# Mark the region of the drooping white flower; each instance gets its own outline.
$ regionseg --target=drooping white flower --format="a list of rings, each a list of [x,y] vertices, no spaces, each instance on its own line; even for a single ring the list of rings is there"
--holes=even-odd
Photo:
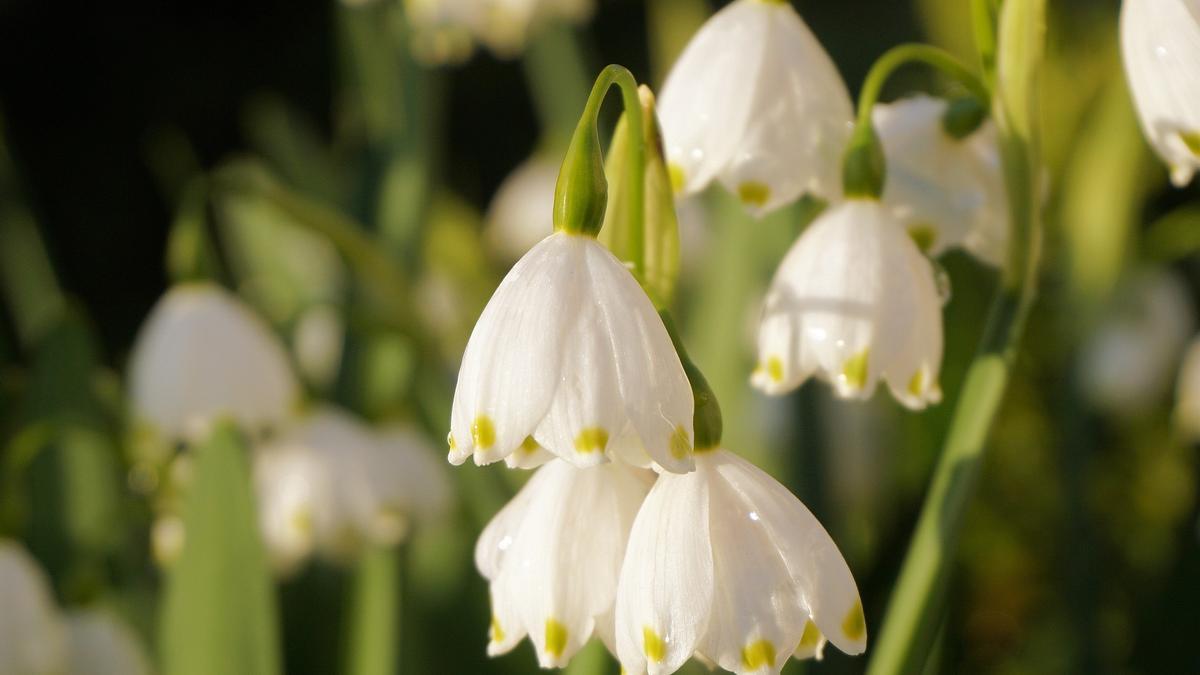
[[[507,261],[515,261],[553,231],[552,212],[556,184],[558,179],[559,167],[558,163],[541,156],[535,156],[522,163],[501,183],[488,209],[485,237],[489,247]]]
[[[149,675],[153,672],[143,644],[130,627],[109,611],[96,609],[70,611],[65,615],[70,668],[66,671],[73,675]]]
[[[311,382],[321,387],[326,387],[332,384],[338,372],[343,352],[345,337],[345,327],[343,318],[332,304],[317,304],[303,311],[297,320],[292,334],[293,351],[300,372]]]
[[[130,360],[130,388],[134,412],[138,420],[165,437],[195,441],[205,437],[215,419],[227,415],[248,430],[256,431],[277,426],[290,415],[301,393],[288,362],[286,351],[267,324],[230,293],[212,284],[184,284],[173,287],[158,302],[141,329]]]
[[[258,499],[260,528],[275,567],[283,573],[289,572],[316,550],[339,560],[353,554],[365,542],[389,546],[402,540],[408,530],[410,519],[432,517],[446,505],[447,485],[437,463],[432,461],[433,451],[414,434],[403,429],[377,433],[343,411],[325,406],[256,452],[254,477]]]
[[[452,412],[449,460],[458,465],[471,456],[480,465],[506,458],[523,447],[539,445],[581,467],[599,464],[614,454],[641,466],[652,460],[669,471],[691,470],[693,398],[688,379],[659,315],[628,269],[592,237],[561,232],[549,236],[522,257],[501,283],[476,324],[462,359]]]
[[[1177,379],[1176,390],[1176,405],[1174,415],[1176,427],[1192,442],[1200,441],[1200,339],[1193,339],[1185,354]]]
[[[880,201],[851,200],[831,208],[816,219],[789,250],[779,267],[765,301],[758,341],[759,362],[751,382],[770,395],[791,391],[813,374],[828,380],[842,398],[870,398],[879,380],[885,380],[896,399],[915,410],[940,400],[938,381],[943,348],[941,305],[934,269]]]
[[[66,651],[64,628],[53,599],[48,580],[34,559],[18,543],[0,539],[0,672],[9,675],[57,675],[65,671]]]
[[[660,475],[633,524],[621,572],[616,605],[617,652],[626,674],[668,675],[695,655],[736,673],[778,673],[789,657],[819,657],[827,639],[848,655],[865,650],[866,630],[862,607],[852,574],[832,539],[799,500],[765,473],[727,450],[717,449],[696,454],[697,471],[686,475]]]
[[[1177,276],[1165,270],[1147,270],[1133,277],[1119,289],[1111,314],[1104,319],[1085,344],[1082,352],[1080,377],[1083,390],[1092,402],[1108,412],[1125,416],[1136,416],[1160,402],[1169,387],[1180,356],[1194,330],[1194,312],[1187,288]]]
[[[582,470],[562,460],[553,460],[537,471],[512,501],[497,514],[483,532],[476,546],[476,565],[489,582],[493,613],[488,651],[491,656],[508,652],[527,635],[536,649],[541,667],[563,667],[595,632],[613,649],[613,610],[620,568],[630,528],[655,474],[616,463]]]
[[[713,16],[692,39],[669,74],[658,101],[666,154],[678,190],[686,194],[696,193],[717,178],[749,208],[760,215],[792,201],[807,192],[829,199],[841,196],[840,160],[852,127],[853,109],[847,89],[831,59],[790,4],[776,0],[737,0]]]
[[[1200,36],[1200,3],[1196,0],[1124,0],[1121,13],[1121,44],[1127,78],[1143,131],[1153,148],[1170,169],[1172,182],[1179,187],[1187,185],[1200,165]]]
[[[943,122],[948,106],[948,101],[918,94],[889,104],[876,105],[873,112],[874,124],[885,154],[887,170],[882,202],[925,251],[936,256],[951,248],[962,247],[989,265],[999,266],[1003,263],[1007,247],[1008,207],[995,127],[989,120],[967,137],[958,140],[944,129]]]

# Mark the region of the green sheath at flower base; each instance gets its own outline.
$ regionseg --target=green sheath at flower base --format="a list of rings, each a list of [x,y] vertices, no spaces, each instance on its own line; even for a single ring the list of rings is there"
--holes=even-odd
[[[950,101],[942,120],[942,126],[945,132],[952,137],[961,140],[967,138],[977,130],[988,117],[988,111],[981,101],[973,97],[964,97]]]
[[[882,194],[886,176],[886,166],[882,146],[871,122],[858,123],[848,145],[843,161],[843,183],[844,195],[851,199],[878,199]]]
[[[673,320],[668,311],[661,309],[659,313],[674,345],[692,389],[694,402],[693,424],[695,441],[694,446],[697,452],[713,450],[720,446],[723,432],[723,422],[720,407],[715,394],[699,369],[690,359],[675,327]]]
[[[580,120],[569,145],[559,175],[554,198],[553,221],[555,230],[595,237],[603,224],[608,198],[608,190],[597,127],[599,109],[610,87],[615,83],[621,88],[625,111],[640,111],[636,82],[629,71],[622,66],[610,65],[603,70],[595,82]],[[642,212],[642,143],[633,143],[631,153],[631,164],[637,175],[628,177],[632,186],[636,177],[637,186],[631,189],[631,210],[635,205],[637,214]],[[634,138],[642,139],[641,114],[629,116]]]

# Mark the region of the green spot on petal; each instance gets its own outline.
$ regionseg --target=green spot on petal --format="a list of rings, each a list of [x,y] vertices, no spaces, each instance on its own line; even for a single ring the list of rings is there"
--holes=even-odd
[[[664,641],[651,627],[643,627],[643,635],[644,651],[648,660],[655,663],[660,663],[665,659],[666,651],[666,646]]]
[[[752,670],[761,668],[765,666],[773,666],[776,659],[776,651],[774,645],[769,641],[764,639],[748,644],[742,651],[742,657],[743,665],[748,669]]]
[[[480,415],[475,418],[471,428],[472,438],[475,446],[479,449],[489,449],[495,442],[495,427],[493,422],[489,416],[485,415]]]
[[[449,432],[447,438],[449,449],[452,451],[456,450],[457,446],[455,438],[452,432]]]
[[[842,377],[845,383],[850,387],[854,389],[862,389],[866,384],[868,376],[869,356],[869,349],[865,349],[857,355],[845,361],[842,370]]]
[[[490,626],[490,638],[492,642],[497,643],[503,642],[505,638],[505,633],[500,624],[498,618],[493,615]]]
[[[845,617],[841,625],[844,635],[849,639],[853,641],[859,641],[865,638],[866,626],[861,602],[859,601],[851,608]]]
[[[926,388],[926,377],[924,367],[915,372],[909,382],[907,388],[909,393],[915,397],[920,397],[924,392]]]
[[[910,237],[920,250],[927,253],[933,249],[937,239],[937,230],[930,224],[921,223],[913,225],[908,228],[908,233]]]
[[[531,454],[538,450],[539,445],[532,436],[527,436],[520,446],[521,451],[527,454]]]
[[[561,657],[566,646],[568,635],[568,630],[563,624],[553,619],[547,619],[545,626],[545,648],[548,653],[556,657]]]
[[[745,204],[755,207],[761,208],[766,204],[770,197],[771,192],[769,186],[763,183],[756,181],[748,181],[740,184],[737,189],[737,193],[740,200]]]
[[[582,430],[577,436],[574,441],[576,451],[583,453],[589,453],[598,451],[602,451],[606,448],[609,438],[607,431],[599,427],[589,427]]]
[[[772,382],[779,383],[783,381],[783,367],[782,360],[777,356],[773,356],[767,359],[765,371]]]
[[[1180,134],[1180,138],[1191,152],[1198,157],[1200,157],[1200,132],[1185,132]]]
[[[676,459],[685,459],[692,451],[692,446],[688,437],[686,430],[682,425],[677,425],[670,439],[669,447],[670,455]]]

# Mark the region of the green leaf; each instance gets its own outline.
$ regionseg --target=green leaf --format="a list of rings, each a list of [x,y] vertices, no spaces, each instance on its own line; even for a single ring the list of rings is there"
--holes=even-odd
[[[207,443],[197,448],[194,479],[184,503],[185,544],[168,575],[161,619],[161,646],[164,675],[212,675],[216,673],[236,673],[240,675],[269,675],[281,672],[276,609],[268,570],[257,529],[246,459],[246,444],[230,424],[219,425]]]

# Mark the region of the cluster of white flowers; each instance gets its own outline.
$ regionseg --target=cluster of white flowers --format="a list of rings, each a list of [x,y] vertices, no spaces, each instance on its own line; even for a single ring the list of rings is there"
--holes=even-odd
[[[506,462],[510,468],[541,467],[482,533],[476,548],[476,565],[489,582],[493,612],[488,653],[501,655],[528,636],[543,667],[563,667],[593,635],[603,641],[629,674],[668,674],[693,657],[738,673],[778,672],[789,658],[819,657],[827,640],[851,655],[865,650],[866,625],[855,582],[835,543],[797,498],[768,475],[719,446],[719,433],[697,407],[712,404],[699,394],[660,314],[631,272],[585,228],[559,222],[560,229],[532,247],[509,271],[479,318],[463,355],[451,416],[449,459],[453,464]]]
[[[56,675],[60,673],[75,675],[149,675],[152,671],[142,643],[132,630],[113,613],[100,608],[74,609],[62,613],[56,605],[47,578],[34,559],[16,542],[0,539],[0,630],[0,672],[9,675]]]
[[[763,214],[809,194],[831,204],[805,231],[784,258],[766,298],[759,335],[759,362],[751,382],[769,394],[790,392],[814,374],[830,382],[840,397],[868,398],[882,379],[901,403],[915,410],[940,400],[939,375],[942,356],[942,296],[934,267],[926,257],[962,247],[989,264],[1000,264],[1006,244],[1007,207],[994,129],[987,121],[959,136],[945,126],[949,103],[925,95],[875,107],[872,115],[888,169],[882,196],[843,195],[839,169],[853,126],[853,106],[835,65],[789,3],[772,0],[737,0],[712,17],[693,39],[670,74],[660,100],[666,150],[680,194],[693,194],[718,178],[755,214]]]
[[[579,22],[587,19],[593,11],[593,0],[405,0],[406,18],[415,30],[417,56],[432,62],[444,62],[460,60],[470,53],[473,42],[479,42],[500,56],[512,56],[522,49],[531,35],[542,23],[553,20]]]
[[[404,537],[411,518],[431,517],[444,507],[448,488],[431,449],[418,435],[403,428],[376,431],[348,413],[326,406],[307,412],[301,404],[301,392],[286,349],[263,320],[233,295],[211,284],[186,284],[173,287],[157,304],[141,330],[131,357],[131,396],[135,422],[144,434],[189,445],[202,442],[218,419],[232,419],[244,430],[254,446],[254,476],[261,531],[271,559],[282,574],[292,570],[316,551],[339,560],[352,553],[364,542],[392,545]],[[167,563],[181,550],[186,533],[180,520],[168,507],[153,528],[156,556]],[[185,452],[174,459],[170,476],[185,491],[191,457]]]

